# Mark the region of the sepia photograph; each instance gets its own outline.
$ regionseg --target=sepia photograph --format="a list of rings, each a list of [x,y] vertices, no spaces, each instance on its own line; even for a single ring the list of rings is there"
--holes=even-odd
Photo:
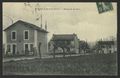
[[[5,75],[65,75],[94,76],[116,76],[118,75],[117,50],[117,2],[3,2],[2,5],[2,26],[3,30],[2,31],[3,35],[2,52],[2,74]]]

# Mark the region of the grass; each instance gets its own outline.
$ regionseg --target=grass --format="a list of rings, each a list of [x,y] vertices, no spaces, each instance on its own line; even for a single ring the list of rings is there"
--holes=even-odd
[[[40,75],[45,74],[49,75],[48,74],[52,75],[56,74],[61,75],[59,74],[74,75],[116,75],[117,73],[117,63],[116,56],[117,58],[116,54],[102,54],[100,55],[88,55],[69,57],[63,58],[59,58],[61,57],[57,58],[53,59],[54,58],[46,59],[36,59],[28,60],[16,61],[12,61],[3,63],[3,75]]]

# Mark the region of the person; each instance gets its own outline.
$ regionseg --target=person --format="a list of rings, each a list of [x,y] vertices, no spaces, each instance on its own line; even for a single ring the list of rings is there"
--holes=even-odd
[[[41,59],[41,42],[39,42],[39,48],[38,46],[39,51],[39,55]]]

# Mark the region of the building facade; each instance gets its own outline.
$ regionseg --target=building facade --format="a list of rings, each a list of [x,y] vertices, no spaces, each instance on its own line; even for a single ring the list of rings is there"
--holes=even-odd
[[[35,25],[19,20],[20,21],[15,22],[15,23],[8,27],[4,30],[6,35],[5,53],[5,55],[11,56],[18,55],[33,55],[37,56],[46,54],[48,52],[47,41],[47,33],[49,33],[45,30]]]
[[[49,52],[53,52],[54,48],[55,49],[55,53],[62,53],[63,52],[63,48],[64,48],[66,53],[79,53],[79,40],[76,34],[53,34],[53,36],[49,43]]]
[[[113,53],[117,52],[117,41],[98,41],[96,45],[96,52],[98,53],[102,53],[106,54],[109,53]]]

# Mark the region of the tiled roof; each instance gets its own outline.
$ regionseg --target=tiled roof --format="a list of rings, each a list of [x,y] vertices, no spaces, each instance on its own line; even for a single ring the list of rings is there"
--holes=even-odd
[[[18,21],[11,25],[5,29],[3,30],[5,31],[11,27],[15,25],[13,24],[20,23],[21,23],[28,27],[30,27],[34,29],[38,30],[42,32],[48,33],[49,32],[33,24],[20,20],[18,20]]]
[[[52,40],[73,40],[75,38],[76,34],[54,34]]]

